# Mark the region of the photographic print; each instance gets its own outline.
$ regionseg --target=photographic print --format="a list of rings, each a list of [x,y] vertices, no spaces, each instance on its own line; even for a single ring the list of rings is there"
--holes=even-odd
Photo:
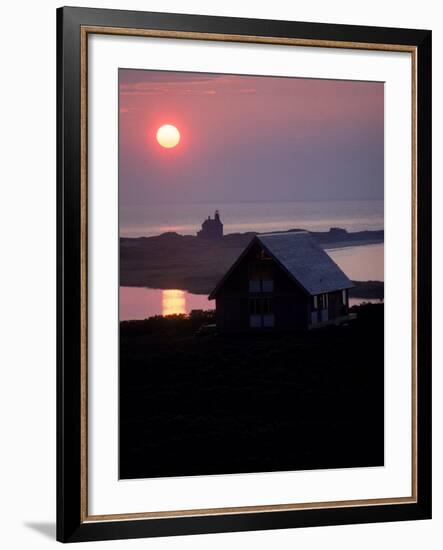
[[[384,466],[384,83],[283,77],[119,69],[120,391],[120,475],[121,479],[298,470]]]
[[[431,504],[431,31],[425,30],[66,7],[57,9],[57,540],[70,542],[430,519]]]

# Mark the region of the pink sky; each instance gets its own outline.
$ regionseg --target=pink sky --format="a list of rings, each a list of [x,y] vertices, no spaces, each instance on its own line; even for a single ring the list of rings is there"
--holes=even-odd
[[[384,97],[383,83],[190,73],[119,69],[120,132],[119,142],[120,207],[175,201],[191,202],[200,201],[234,202],[238,201],[383,199]],[[156,130],[163,124],[174,124],[181,133],[180,145],[173,149],[162,149],[155,140]]]

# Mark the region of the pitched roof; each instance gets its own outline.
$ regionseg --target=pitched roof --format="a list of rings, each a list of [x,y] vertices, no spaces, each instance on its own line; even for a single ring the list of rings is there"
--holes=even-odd
[[[252,240],[208,297],[214,298],[219,289],[254,243],[259,242],[273,258],[308,294],[313,295],[351,288],[353,284],[338,266],[330,257],[314,240],[308,232],[303,231],[281,233],[259,234]]]
[[[285,269],[309,294],[313,295],[351,288],[353,284],[333,260],[315,241],[307,231],[256,235],[258,240],[267,250]]]

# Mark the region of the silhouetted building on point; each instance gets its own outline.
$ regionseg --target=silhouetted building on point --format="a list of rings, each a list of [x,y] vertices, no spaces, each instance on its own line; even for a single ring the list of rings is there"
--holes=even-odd
[[[216,299],[216,321],[218,330],[225,332],[267,329],[307,329],[332,323],[339,323],[348,319],[349,300],[347,291],[354,285],[323,249],[319,247],[309,233],[302,231],[284,233],[260,234],[254,237],[210,294],[209,299]]]
[[[210,216],[202,223],[202,227],[200,231],[198,231],[197,236],[201,238],[214,239],[223,238],[223,224],[220,219],[219,211],[216,209],[215,214],[212,220]]]

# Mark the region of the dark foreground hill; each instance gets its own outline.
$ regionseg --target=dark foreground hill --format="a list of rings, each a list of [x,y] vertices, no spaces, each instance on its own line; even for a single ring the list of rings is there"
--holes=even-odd
[[[180,316],[123,322],[120,326],[120,474],[122,478],[133,478],[347,467],[383,466],[384,412],[383,305],[368,305],[353,309],[358,312],[358,319],[348,326],[335,327],[302,333],[285,333],[227,336],[212,334],[196,336],[195,332],[203,321],[211,321],[211,313],[197,313],[189,318]]]
[[[199,294],[209,294],[216,284],[256,233],[229,234],[218,240],[201,239],[194,236],[185,236],[174,233],[166,233],[155,237],[127,238],[120,238],[120,284],[124,286],[147,287],[165,289],[171,288],[185,290]],[[338,228],[325,232],[316,232],[310,233],[323,248],[332,248],[380,243],[384,241],[384,231],[366,231],[351,233]],[[359,282],[349,295],[364,298],[383,298],[383,282]]]

